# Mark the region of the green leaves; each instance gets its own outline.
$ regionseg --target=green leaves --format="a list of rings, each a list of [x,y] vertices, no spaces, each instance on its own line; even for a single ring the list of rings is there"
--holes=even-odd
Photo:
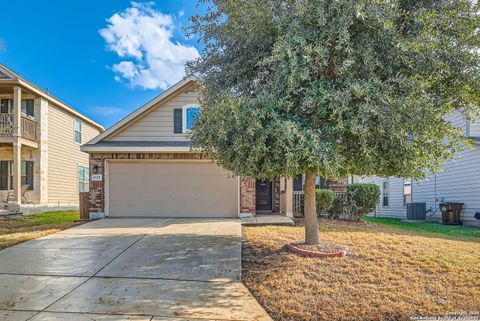
[[[400,176],[419,178],[429,171],[435,171],[467,143],[463,133],[444,119],[459,112],[469,119],[479,116],[480,95],[479,18],[477,10],[470,0],[398,0],[392,1],[362,0],[358,1],[342,0],[252,0],[236,1],[214,0],[208,14],[193,18],[192,32],[199,34],[205,48],[200,59],[189,64],[188,70],[198,75],[204,88],[202,119],[194,129],[192,138],[196,147],[211,154],[219,163],[236,174],[267,178],[313,172],[328,178],[356,175]]]

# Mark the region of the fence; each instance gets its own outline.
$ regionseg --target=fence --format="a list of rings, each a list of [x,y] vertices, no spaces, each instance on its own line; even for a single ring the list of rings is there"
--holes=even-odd
[[[87,192],[82,192],[80,193],[79,194],[79,201],[80,215],[80,219],[83,220],[89,220],[90,218],[89,211],[90,213],[89,197],[89,193]]]

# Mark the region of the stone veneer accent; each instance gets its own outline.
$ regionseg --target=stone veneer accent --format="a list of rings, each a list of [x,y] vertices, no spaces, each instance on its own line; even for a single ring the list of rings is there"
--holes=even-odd
[[[207,159],[204,154],[196,153],[90,153],[90,173],[93,173],[93,168],[98,165],[98,174],[103,175],[103,180],[99,182],[90,181],[90,193],[89,197],[90,205],[90,213],[104,213],[105,205],[105,195],[104,197],[105,189],[105,175],[104,177],[105,169],[105,160],[139,160],[143,159],[148,160],[176,160],[174,159],[182,160],[189,159],[198,160]]]
[[[255,214],[256,208],[256,182],[255,178],[251,177],[242,176],[240,179],[240,213],[244,213]]]

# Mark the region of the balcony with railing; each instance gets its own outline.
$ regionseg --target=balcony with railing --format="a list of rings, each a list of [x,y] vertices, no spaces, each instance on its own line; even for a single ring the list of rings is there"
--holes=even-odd
[[[37,122],[29,117],[21,116],[20,125],[20,137],[36,142],[37,140]],[[14,114],[10,113],[0,113],[0,137],[11,137],[15,136],[14,123]]]

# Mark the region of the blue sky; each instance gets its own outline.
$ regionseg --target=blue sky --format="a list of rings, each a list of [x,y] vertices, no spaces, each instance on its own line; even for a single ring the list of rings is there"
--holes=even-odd
[[[53,0],[15,0],[2,3],[2,21],[0,31],[0,47],[4,47],[0,52],[0,62],[42,88],[49,89],[50,93],[103,125],[108,127],[130,112],[162,92],[166,87],[183,77],[183,66],[186,61],[198,55],[198,46],[194,39],[187,39],[181,29],[188,24],[188,16],[197,13],[200,9],[196,7],[196,1],[180,0],[158,0],[157,2],[112,0],[89,0],[75,1]]]

